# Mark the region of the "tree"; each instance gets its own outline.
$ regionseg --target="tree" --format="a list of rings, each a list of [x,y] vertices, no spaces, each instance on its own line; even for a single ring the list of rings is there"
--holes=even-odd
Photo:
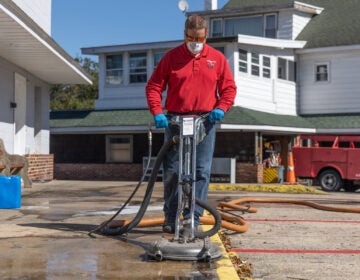
[[[53,86],[50,90],[50,106],[51,110],[59,110],[82,109],[93,109],[95,100],[98,96],[98,63],[94,62],[89,58],[76,57],[75,60],[92,76],[93,80],[93,85],[78,85],[58,84]]]

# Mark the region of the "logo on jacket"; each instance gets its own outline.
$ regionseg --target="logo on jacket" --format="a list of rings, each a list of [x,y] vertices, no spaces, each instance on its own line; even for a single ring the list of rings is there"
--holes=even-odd
[[[207,60],[207,64],[209,69],[211,69],[215,67],[216,61],[211,60]]]

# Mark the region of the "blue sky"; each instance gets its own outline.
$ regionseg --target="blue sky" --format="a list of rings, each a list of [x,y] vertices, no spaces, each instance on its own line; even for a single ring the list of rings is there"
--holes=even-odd
[[[183,13],[178,9],[178,0],[79,0],[52,0],[52,38],[69,53],[73,57],[81,56],[81,48],[122,44],[163,41],[182,39],[185,17]],[[203,10],[204,4],[204,0],[188,0],[189,6],[189,11],[198,11]],[[229,0],[218,0],[218,8],[220,8]]]

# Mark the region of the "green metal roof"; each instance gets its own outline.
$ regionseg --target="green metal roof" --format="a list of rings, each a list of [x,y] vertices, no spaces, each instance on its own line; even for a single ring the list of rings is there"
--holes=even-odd
[[[360,44],[360,19],[359,15],[360,7],[360,0],[301,0],[295,2],[300,2],[324,8],[321,14],[315,15],[309,23],[299,35],[296,39],[309,42],[305,46],[305,48],[314,48],[336,46],[353,45]],[[288,4],[291,5],[296,1],[284,0],[230,0],[221,10],[236,9],[247,9],[251,7],[265,8],[271,6],[284,5]]]
[[[224,117],[222,124],[235,125],[260,126],[287,127],[291,128],[328,129],[355,129],[360,128],[360,114],[324,115],[301,116],[283,115],[274,114],[258,111],[236,106],[234,106]],[[67,128],[88,127],[123,126],[147,126],[153,123],[153,118],[147,109],[130,109],[128,110],[76,110],[52,111],[50,114],[50,125],[51,129]]]
[[[249,109],[241,107],[234,106],[226,115],[222,123],[231,124],[245,125],[264,126],[292,127],[297,128],[315,128],[312,124],[306,120],[306,118],[299,116],[285,115],[281,115],[263,112]]]
[[[144,109],[137,110],[68,110],[50,111],[50,128],[87,127],[119,126],[126,126],[147,125],[154,121],[149,111]]]

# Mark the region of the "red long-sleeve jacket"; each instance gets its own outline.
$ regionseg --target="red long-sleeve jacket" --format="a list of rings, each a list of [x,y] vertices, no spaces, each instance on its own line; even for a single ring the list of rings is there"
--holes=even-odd
[[[230,68],[226,59],[222,53],[209,46],[204,43],[204,49],[198,57],[194,57],[188,50],[185,43],[167,52],[157,66],[152,75],[146,87],[146,95],[149,108],[152,114],[155,115],[163,112],[162,105],[162,94],[167,88],[167,95],[165,103],[165,107],[168,111],[180,113],[191,112],[208,112],[216,108],[222,109],[225,113],[229,110],[233,104],[236,93],[236,86]]]

